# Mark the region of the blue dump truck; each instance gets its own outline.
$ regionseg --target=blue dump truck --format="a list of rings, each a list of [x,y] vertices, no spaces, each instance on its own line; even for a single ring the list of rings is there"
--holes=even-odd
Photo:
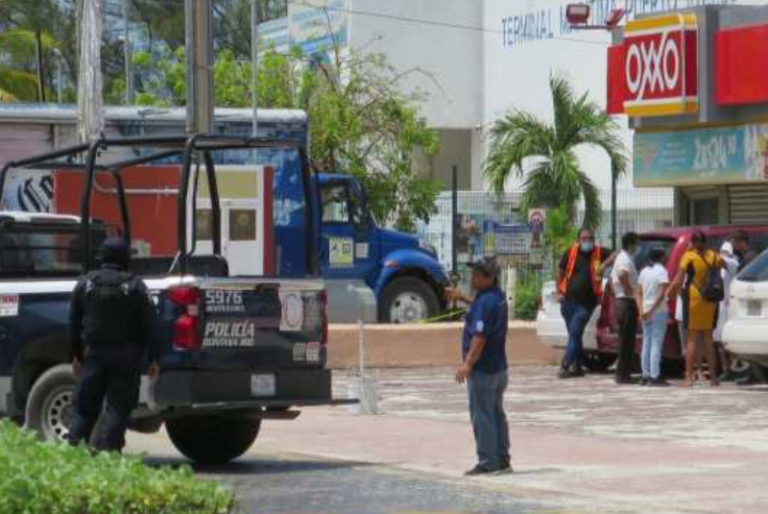
[[[379,227],[371,215],[365,192],[359,181],[347,175],[321,173],[316,176],[321,197],[322,225],[321,267],[323,276],[328,284],[352,279],[364,281],[373,291],[377,300],[379,322],[405,323],[416,321],[434,316],[445,307],[443,289],[448,282],[446,272],[438,260],[435,249],[412,235]],[[334,290],[331,285],[331,303]]]

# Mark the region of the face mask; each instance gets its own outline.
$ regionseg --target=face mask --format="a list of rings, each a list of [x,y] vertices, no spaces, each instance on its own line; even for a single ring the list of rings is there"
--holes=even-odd
[[[594,248],[594,243],[592,242],[586,241],[580,243],[580,247],[581,251],[586,253],[591,252]]]

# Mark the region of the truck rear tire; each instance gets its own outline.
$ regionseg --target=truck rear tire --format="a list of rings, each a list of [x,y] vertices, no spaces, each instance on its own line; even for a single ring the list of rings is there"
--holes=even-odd
[[[73,406],[72,402],[77,382],[70,364],[62,364],[53,367],[44,372],[35,382],[27,399],[26,405],[25,424],[26,428],[36,431],[44,440],[67,441]]]
[[[401,277],[393,279],[384,289],[379,304],[379,320],[384,323],[410,323],[433,317],[439,313],[439,301],[435,292],[427,283],[417,277]]]
[[[261,419],[237,418],[211,415],[176,418],[172,418],[166,421],[167,432],[172,442],[179,452],[195,462],[205,464],[223,464],[235,459],[243,454],[251,447],[259,432]]]

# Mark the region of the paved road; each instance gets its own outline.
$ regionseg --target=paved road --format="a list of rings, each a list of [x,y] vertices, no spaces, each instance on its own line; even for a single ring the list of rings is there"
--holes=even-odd
[[[520,367],[510,369],[510,388],[507,401],[512,436],[514,475],[466,480],[460,474],[474,463],[474,450],[467,412],[465,388],[452,382],[451,368],[374,370],[379,398],[379,416],[359,416],[343,408],[310,408],[294,422],[266,422],[254,448],[239,461],[225,468],[200,470],[202,475],[234,484],[245,512],[308,513],[351,513],[470,512],[647,513],[763,514],[768,511],[768,386],[681,389],[614,385],[611,375],[592,375],[582,379],[559,381],[552,367]],[[162,432],[152,436],[131,436],[129,450],[147,452],[155,462],[183,463]],[[337,372],[334,383],[335,395],[343,397],[357,380],[352,372]]]
[[[665,441],[703,447],[724,447],[768,451],[768,385],[740,386],[727,382],[717,389],[701,384],[691,390],[679,387],[655,388],[633,385],[615,386],[612,374],[591,374],[584,378],[563,380],[556,378],[557,368],[527,366],[510,368],[510,381],[506,404],[511,426],[559,430],[571,434],[607,437],[628,440]],[[468,420],[466,390],[452,382],[453,370],[445,368],[429,369],[388,369],[374,370],[379,398],[379,412],[386,415],[464,422]],[[355,378],[352,373],[336,373],[335,394],[343,395]],[[673,385],[679,385],[680,380],[672,380]]]
[[[479,485],[437,476],[356,462],[321,459],[304,456],[258,454],[224,466],[198,469],[199,477],[220,480],[234,486],[238,499],[240,511],[244,513],[275,514],[303,514],[314,513],[359,514],[473,513],[504,514],[523,514],[540,511],[532,504],[519,501],[511,494],[484,489]],[[148,458],[149,463],[155,465],[177,465],[185,462],[177,457]]]

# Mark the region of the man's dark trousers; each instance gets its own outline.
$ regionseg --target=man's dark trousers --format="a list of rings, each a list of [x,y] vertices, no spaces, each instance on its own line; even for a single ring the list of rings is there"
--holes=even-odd
[[[565,352],[562,363],[563,368],[569,368],[574,364],[579,367],[583,367],[585,362],[583,348],[583,335],[586,327],[595,309],[595,305],[589,305],[569,300],[563,300],[561,307],[561,313],[565,321],[568,334],[568,339]]]
[[[75,445],[81,441],[89,441],[104,404],[105,408],[104,420],[97,435],[98,440],[94,441],[94,447],[100,450],[121,451],[125,443],[125,433],[131,413],[138,403],[140,380],[140,370],[138,363],[132,366],[122,355],[106,356],[92,356],[85,356],[81,377],[74,395],[74,413],[70,429],[70,442]]]
[[[638,313],[637,307],[633,298],[619,298],[615,300],[615,307],[616,317],[619,327],[619,340],[618,359],[616,369],[616,380],[622,382],[628,382],[631,378],[631,374],[634,357],[634,350],[637,327]]]
[[[473,370],[468,380],[469,408],[476,444],[479,465],[485,469],[496,470],[501,468],[509,463],[509,430],[506,416],[503,405],[503,396],[508,384],[507,370],[489,374]]]

